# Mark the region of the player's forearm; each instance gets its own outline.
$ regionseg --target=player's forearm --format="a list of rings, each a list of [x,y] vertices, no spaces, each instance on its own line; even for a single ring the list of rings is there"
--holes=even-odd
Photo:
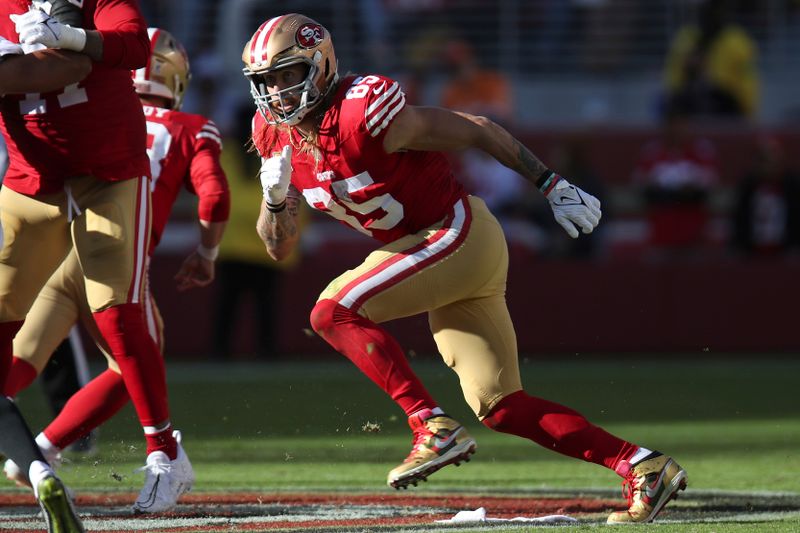
[[[0,94],[17,93],[47,92],[59,89],[82,80],[88,75],[92,67],[91,61],[86,55],[65,50],[47,49],[38,51],[25,55],[5,56],[2,65],[2,76],[0,76]]]
[[[228,221],[216,222],[212,222],[201,219],[199,220],[200,228],[200,241],[202,245],[207,248],[214,248],[220,245],[223,236],[227,222]]]
[[[286,208],[276,213],[268,210],[265,202],[261,202],[261,210],[257,224],[257,231],[259,236],[264,243],[270,256],[277,261],[285,259],[293,250],[299,239],[299,233],[296,223],[298,208],[298,199],[289,197],[286,201]]]
[[[86,43],[82,52],[90,57],[93,61],[100,62],[103,58],[104,49],[102,36],[97,30],[86,30]]]
[[[388,152],[393,152],[399,149],[437,151],[452,151],[473,148],[483,150],[504,165],[514,170],[529,180],[535,183],[547,168],[535,155],[503,128],[488,118],[441,108],[409,107],[397,116],[398,123],[387,134],[384,145]]]
[[[501,126],[488,119],[462,113],[457,113],[478,126],[475,139],[474,146],[483,150],[505,166],[515,171],[530,181],[535,184],[540,177],[548,168],[544,163],[517,139]]]

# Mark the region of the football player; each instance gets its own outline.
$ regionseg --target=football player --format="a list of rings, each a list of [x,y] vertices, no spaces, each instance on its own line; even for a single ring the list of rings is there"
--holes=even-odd
[[[388,473],[388,484],[399,489],[414,485],[445,465],[469,459],[477,444],[464,427],[442,410],[411,369],[397,341],[379,324],[426,311],[434,339],[445,362],[457,373],[467,402],[486,427],[527,438],[549,449],[612,469],[628,481],[629,509],[610,515],[609,523],[649,522],[686,482],[686,472],[670,457],[615,437],[571,409],[524,393],[519,373],[515,335],[505,300],[508,253],[501,227],[480,198],[468,196],[454,176],[442,151],[477,147],[528,179],[546,196],[558,222],[573,239],[594,229],[601,217],[600,202],[546,166],[506,130],[486,118],[443,109],[407,105],[399,82],[381,75],[352,75],[339,79],[331,36],[323,26],[300,14],[288,14],[264,21],[243,49],[244,75],[249,79],[257,110],[253,120],[253,140],[263,160],[260,174],[265,198],[256,227],[270,255],[281,260],[296,244],[300,235],[294,223],[301,195],[309,205],[384,243],[360,264],[332,281],[320,296],[310,315],[313,329],[386,392],[406,413],[415,438],[408,458]]]
[[[152,231],[149,249],[150,255],[159,242],[178,194],[184,187],[198,196],[198,218],[201,243],[186,258],[175,278],[179,290],[207,286],[214,279],[214,264],[229,212],[230,202],[226,177],[220,165],[221,135],[214,123],[203,116],[180,112],[190,77],[189,60],[183,47],[167,30],[148,28],[152,52],[146,67],[133,71],[134,87],[141,100],[148,131],[148,153],[153,179],[151,183],[153,211]],[[73,250],[50,279],[35,301],[23,326],[14,340],[14,357],[11,371],[3,392],[11,397],[26,387],[40,374],[57,346],[78,320],[82,322],[108,359],[109,368],[80,389],[66,404],[61,412],[35,439],[50,464],[59,465],[61,451],[118,412],[130,400],[118,366],[110,355],[108,346],[97,330],[85,294],[85,286],[77,256]],[[144,303],[149,335],[163,348],[163,323],[145,278]],[[175,505],[176,499],[156,498],[141,498],[133,505],[137,512],[162,512]],[[26,483],[23,474],[10,459],[4,467],[7,476],[19,483]],[[148,455],[148,466],[161,468],[169,463],[163,453]],[[190,469],[180,480],[184,491],[191,487],[193,476]]]
[[[42,287],[73,248],[85,279],[87,301],[97,327],[118,365],[144,431],[148,458],[154,454],[166,457],[171,468],[147,468],[143,497],[170,499],[180,483],[172,482],[191,466],[173,433],[169,415],[164,364],[157,345],[148,333],[143,304],[146,253],[150,238],[150,166],[146,151],[147,134],[141,105],[134,91],[129,71],[145,66],[150,53],[147,30],[136,0],[72,0],[81,27],[66,25],[24,0],[0,2],[0,36],[27,49],[46,47],[81,52],[93,60],[91,73],[83,80],[55,91],[4,95],[0,109],[0,128],[7,144],[10,162],[0,194],[0,212],[5,240],[0,259],[0,381],[5,382],[12,356],[12,341]],[[30,457],[8,452],[31,482]],[[37,2],[42,8],[53,7],[54,2]]]

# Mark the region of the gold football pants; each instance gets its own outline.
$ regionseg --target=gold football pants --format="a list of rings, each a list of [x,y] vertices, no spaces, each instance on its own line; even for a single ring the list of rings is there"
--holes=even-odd
[[[371,253],[360,266],[343,274],[330,283],[318,299],[331,299],[377,323],[427,312],[432,333],[444,361],[457,373],[466,401],[479,418],[483,418],[503,397],[522,389],[519,371],[516,338],[505,300],[505,293],[508,265],[508,252],[502,228],[481,199],[472,196],[455,204],[452,216],[424,230],[397,240]]]
[[[65,191],[55,194],[35,196],[23,195],[3,186],[0,190],[0,214],[5,243],[0,256],[0,322],[23,320],[39,292],[73,246],[85,278],[86,297],[90,310],[97,311],[119,304],[140,302],[144,283],[145,263],[150,234],[150,199],[149,180],[145,178],[108,182],[85,176],[65,181]]]

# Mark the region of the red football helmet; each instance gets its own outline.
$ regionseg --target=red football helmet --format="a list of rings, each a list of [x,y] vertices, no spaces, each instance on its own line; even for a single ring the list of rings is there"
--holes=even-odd
[[[296,125],[312,110],[320,104],[338,81],[337,62],[330,34],[322,25],[301,14],[287,14],[270,19],[263,23],[245,45],[242,56],[245,66],[242,71],[251,83],[251,93],[259,110],[269,124]],[[304,80],[298,84],[275,93],[270,94],[264,81],[264,75],[282,68],[297,64],[307,65],[308,71]],[[300,95],[300,103],[289,111],[284,110],[282,99],[289,94]]]

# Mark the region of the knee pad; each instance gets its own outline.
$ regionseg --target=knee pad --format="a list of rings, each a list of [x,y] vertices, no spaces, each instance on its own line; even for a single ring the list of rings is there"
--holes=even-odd
[[[312,310],[310,314],[310,323],[313,330],[318,334],[324,337],[324,332],[329,329],[334,325],[334,317],[336,306],[342,307],[336,302],[329,299],[325,299],[317,302]]]
[[[324,337],[324,332],[336,326],[366,320],[357,313],[330,299],[324,299],[317,302],[310,315],[310,322],[314,331]]]

